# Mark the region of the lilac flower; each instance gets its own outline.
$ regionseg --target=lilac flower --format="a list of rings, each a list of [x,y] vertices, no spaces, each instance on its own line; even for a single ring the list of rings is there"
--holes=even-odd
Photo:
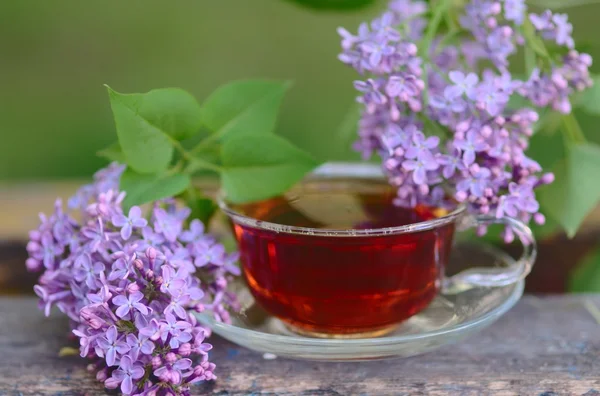
[[[204,225],[199,219],[193,219],[190,224],[190,229],[187,231],[183,231],[179,239],[184,242],[192,242],[195,240],[199,239],[204,236],[204,229],[205,231]]]
[[[450,71],[449,76],[450,80],[455,84],[447,87],[444,91],[444,95],[448,100],[452,100],[466,94],[469,99],[473,97],[475,87],[479,80],[477,75],[473,73],[469,73],[466,75],[460,71]]]
[[[436,135],[425,139],[425,135],[421,132],[414,132],[412,139],[412,145],[407,149],[405,154],[406,158],[412,159],[417,158],[423,156],[429,158],[430,154],[431,154],[430,150],[437,148],[439,143],[439,139]]]
[[[363,42],[360,46],[361,50],[368,55],[369,66],[373,68],[377,68],[380,64],[383,58],[392,55],[395,51],[395,47],[389,43],[387,37],[381,37],[376,41],[367,41]]]
[[[225,250],[223,246],[218,244],[216,245],[204,245],[197,254],[193,264],[197,267],[201,267],[205,266],[209,264],[217,265],[221,265],[224,263],[225,255]]]
[[[453,152],[452,155],[440,155],[437,159],[438,163],[443,166],[442,175],[443,173],[444,178],[448,179],[452,177],[457,171],[461,171],[465,169],[463,162],[460,157],[456,152]]]
[[[31,271],[44,271],[34,289],[40,300],[38,305],[48,314],[55,305],[71,319],[73,334],[79,338],[81,355],[93,360],[91,365],[99,370],[96,378],[112,389],[119,387],[126,394],[159,390],[171,394],[188,395],[190,385],[198,381],[214,379],[214,365],[205,361],[210,345],[199,340],[198,334],[209,333],[190,313],[210,308],[217,320],[229,320],[228,308],[238,309],[235,295],[227,291],[228,280],[224,275],[240,273],[235,264],[238,255],[226,253],[213,236],[205,234],[201,223],[193,220],[190,230],[184,229],[184,223],[191,211],[172,199],[155,202],[149,223],[143,222],[141,211],[131,210],[128,217],[122,216],[122,202],[124,194],[118,191],[119,178],[125,167],[113,164],[95,175],[94,183],[79,190],[70,207],[81,212],[76,223],[57,203],[55,213],[49,217],[40,215],[40,228],[31,232],[27,250],[30,256],[26,264]],[[187,363],[187,358],[201,361],[202,374],[194,375]],[[193,262],[197,260],[209,260],[199,272]],[[162,378],[168,378],[167,383],[152,373],[158,370]],[[143,376],[145,366],[149,371]]]
[[[187,273],[180,270],[176,272],[172,267],[168,266],[162,266],[162,274],[163,280],[160,289],[163,293],[169,292],[171,295],[176,296],[180,295],[182,291],[184,291],[186,287],[186,281]]]
[[[109,327],[104,336],[99,338],[97,342],[96,353],[101,357],[106,357],[106,363],[109,367],[115,365],[117,358],[117,354],[121,355],[126,353],[132,348],[125,342],[118,339],[118,332],[115,326]]]
[[[74,275],[75,280],[80,282],[85,281],[86,285],[90,288],[95,288],[97,283],[99,274],[104,272],[105,268],[104,264],[101,262],[91,263],[91,259],[88,254],[84,254],[75,262],[80,266],[75,270]]]
[[[119,258],[114,262],[112,270],[107,278],[110,280],[121,279],[125,279],[132,271],[133,262],[136,258],[135,253],[128,255],[120,251]]]
[[[572,32],[572,25],[568,21],[568,14],[556,14],[552,17],[556,30],[556,40],[557,44],[566,46],[569,48],[574,48],[574,42],[571,36]]]
[[[129,314],[129,312],[134,309],[138,311],[144,315],[148,315],[148,308],[144,304],[139,302],[144,298],[142,292],[135,292],[126,297],[123,295],[118,295],[113,298],[112,301],[118,307],[116,310],[116,315],[122,318]]]
[[[130,394],[134,391],[134,387],[133,380],[139,379],[143,377],[145,372],[142,364],[135,362],[128,356],[124,356],[121,360],[120,364],[118,369],[114,371],[112,377],[114,381],[121,384],[121,391],[126,395]]]
[[[185,319],[186,315],[185,306],[188,305],[191,299],[189,294],[184,294],[182,292],[176,296],[172,297],[170,302],[164,310],[165,314],[174,313],[181,319]]]
[[[175,361],[173,364],[167,364],[155,370],[154,373],[158,378],[164,381],[174,383],[180,383],[182,375],[181,372],[188,369],[192,366],[192,361],[186,358]]]
[[[483,197],[485,188],[487,187],[491,173],[489,169],[485,168],[481,168],[477,166],[472,167],[463,180],[458,183],[456,187],[457,191],[463,191],[470,192],[473,196],[478,197]]]
[[[514,21],[518,25],[522,25],[523,21],[524,21],[526,8],[524,0],[504,0],[504,6],[505,18],[510,21]]]
[[[439,166],[438,162],[435,159],[431,154],[422,154],[415,160],[407,160],[402,163],[402,167],[407,170],[413,171],[413,178],[414,182],[418,185],[422,185],[427,183],[427,177],[426,172],[436,170]]]
[[[168,242],[175,242],[178,236],[182,229],[182,225],[183,221],[175,216],[171,215],[161,208],[155,208],[153,212],[155,219],[154,228],[156,232],[162,234]]]
[[[120,213],[112,216],[112,223],[117,227],[122,227],[120,232],[121,236],[124,240],[128,240],[132,234],[133,228],[143,228],[148,224],[147,220],[142,217],[141,209],[137,206],[132,206],[127,217]]]
[[[471,129],[466,135],[466,139],[462,140],[458,139],[454,141],[454,146],[459,149],[463,151],[463,158],[464,164],[468,166],[475,162],[476,153],[486,150],[488,146],[483,139],[475,130]]]
[[[487,82],[479,85],[476,92],[476,98],[478,107],[484,109],[492,116],[497,116],[501,112],[508,101],[509,97],[492,82]]]
[[[547,30],[552,28],[552,13],[550,10],[546,10],[540,15],[533,13],[529,15],[529,18],[534,27],[539,31]]]
[[[438,95],[432,95],[430,98],[430,105],[435,108],[441,110],[449,110],[456,113],[460,113],[466,109],[466,103],[462,98],[458,97],[449,100],[446,96]]]
[[[149,340],[149,337],[141,335],[137,337],[133,334],[128,334],[126,337],[127,344],[131,347],[131,351],[130,351],[132,359],[136,361],[141,353],[147,355],[151,355],[155,348],[155,346],[153,342]]]

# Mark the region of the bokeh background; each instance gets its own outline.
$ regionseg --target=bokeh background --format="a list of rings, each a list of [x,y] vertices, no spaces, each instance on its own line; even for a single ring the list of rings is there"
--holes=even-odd
[[[191,92],[201,101],[218,86],[230,80],[257,77],[294,80],[294,85],[285,98],[277,132],[323,160],[349,160],[358,158],[350,147],[356,133],[343,127],[355,94],[351,83],[357,76],[336,59],[340,49],[336,27],[343,26],[354,31],[360,22],[372,18],[384,8],[386,1],[376,1],[370,7],[349,11],[322,11],[301,6],[290,0],[205,0],[166,2],[162,0],[107,0],[100,2],[73,0],[8,0],[0,2],[0,183],[0,189],[15,183],[80,179],[86,178],[106,162],[94,153],[117,139],[104,83],[121,92],[142,92],[161,87],[181,87]],[[598,61],[591,69],[600,72],[600,26],[597,21],[600,3],[564,8],[574,25],[576,41]],[[544,166],[550,167],[563,156],[560,133],[535,135],[531,155]],[[600,118],[581,113],[577,116],[588,139],[600,143],[600,133],[596,130]],[[567,6],[578,0],[536,0],[537,4]],[[580,254],[598,239],[590,237],[575,248]],[[564,282],[566,275],[562,274],[556,278]]]

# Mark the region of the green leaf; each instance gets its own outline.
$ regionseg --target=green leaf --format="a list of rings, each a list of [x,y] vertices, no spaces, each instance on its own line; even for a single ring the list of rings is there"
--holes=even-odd
[[[563,137],[560,133],[540,133],[533,134],[529,143],[529,147],[526,152],[528,156],[536,161],[541,165],[543,169],[551,169],[562,159],[566,158],[566,150]],[[545,128],[543,132],[547,132]]]
[[[594,85],[581,93],[581,94],[577,99],[577,105],[585,111],[591,114],[600,115],[600,75],[594,75],[593,78]]]
[[[302,178],[308,172],[319,164],[312,156],[296,147],[284,139],[275,135],[267,135],[261,136],[247,135],[235,137],[225,142],[222,148],[222,158],[224,170],[221,175],[222,179],[222,185],[228,199],[235,203],[255,201],[279,195],[283,193]]]
[[[225,139],[242,133],[259,134],[270,134],[274,129],[279,110],[284,94],[292,83],[286,82],[262,80],[244,80],[229,83],[219,88],[207,98],[202,107],[202,115],[204,124],[221,138]]]
[[[540,202],[550,215],[562,225],[569,237],[573,237],[586,216],[600,201],[600,186],[598,175],[600,168],[600,146],[587,143],[571,146],[566,161],[559,162],[554,170],[556,179],[554,183],[540,191]]]
[[[146,93],[138,93],[121,95],[121,100],[135,110],[137,114],[153,126],[177,140],[184,140],[192,137],[200,131],[202,124],[201,114],[202,110],[199,104],[192,94],[178,88],[165,88],[152,90]]]
[[[179,173],[155,175],[145,174],[139,174],[128,168],[121,177],[120,182],[120,189],[127,193],[123,205],[126,212],[131,206],[138,205],[177,195],[185,190],[190,185],[191,180],[189,175]]]
[[[165,170],[171,161],[174,149],[169,138],[165,132],[153,124],[139,112],[143,102],[137,94],[130,95],[118,93],[107,86],[120,146],[124,155],[126,164],[139,173],[158,173]]]
[[[295,3],[309,8],[321,10],[351,10],[358,9],[374,4],[376,0],[287,0]]]
[[[600,292],[600,248],[596,248],[596,250],[587,255],[571,274],[569,275],[568,288],[569,292],[581,293],[594,292]]]
[[[125,163],[125,157],[118,142],[114,142],[114,143],[98,151],[97,155],[106,159],[110,161],[115,161],[121,163]]]

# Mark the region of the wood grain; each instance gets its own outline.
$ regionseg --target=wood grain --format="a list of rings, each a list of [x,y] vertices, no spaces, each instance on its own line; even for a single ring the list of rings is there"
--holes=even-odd
[[[542,396],[563,395],[600,395],[600,326],[584,306],[585,301],[600,307],[600,295],[542,297],[526,296],[515,308],[493,325],[470,340],[423,356],[400,360],[353,363],[318,363],[282,359],[266,360],[260,355],[217,338],[211,339],[215,346],[212,360],[218,365],[216,382],[195,387],[193,394],[240,395],[532,395]],[[46,319],[37,309],[35,299],[30,297],[1,297],[0,302],[0,395],[55,395],[104,394],[103,388],[85,368],[85,361],[78,357],[58,358],[58,350],[67,344],[68,323],[58,312]]]

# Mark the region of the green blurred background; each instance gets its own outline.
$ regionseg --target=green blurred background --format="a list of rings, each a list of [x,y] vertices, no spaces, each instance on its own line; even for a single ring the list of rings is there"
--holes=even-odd
[[[278,132],[321,158],[343,159],[353,155],[347,144],[337,144],[335,132],[353,99],[352,81],[355,73],[338,62],[339,41],[335,28],[341,25],[353,28],[382,9],[377,6],[356,12],[317,12],[283,0],[212,0],[166,2],[161,0],[92,2],[77,0],[45,1],[44,0],[2,1],[0,7],[0,179],[50,179],[88,176],[105,162],[94,153],[115,140],[116,136],[104,83],[121,92],[142,92],[161,87],[181,87],[191,92],[201,101],[218,86],[230,80],[253,77],[294,80],[295,84],[285,100]]]
[[[353,100],[354,94],[351,82],[357,75],[338,61],[339,43],[336,26],[345,26],[354,31],[360,22],[369,19],[382,10],[386,2],[380,1],[367,8],[354,11],[318,11],[302,7],[288,0],[211,0],[167,2],[160,0],[105,1],[101,2],[74,0],[20,0],[0,2],[0,180],[56,179],[88,176],[105,162],[94,153],[116,139],[104,82],[120,92],[143,92],[160,87],[181,87],[193,93],[201,101],[218,86],[230,80],[252,77],[291,79],[296,83],[285,99],[278,132],[322,159],[337,160],[356,158],[349,146],[354,133],[340,135],[339,128]],[[585,41],[589,51],[600,60],[600,42],[588,44],[600,31],[596,21],[600,6],[569,8],[575,27],[576,38]],[[556,155],[543,144],[534,154],[545,165],[551,165]],[[593,131],[598,119],[584,115],[583,126],[589,137],[596,141]]]

